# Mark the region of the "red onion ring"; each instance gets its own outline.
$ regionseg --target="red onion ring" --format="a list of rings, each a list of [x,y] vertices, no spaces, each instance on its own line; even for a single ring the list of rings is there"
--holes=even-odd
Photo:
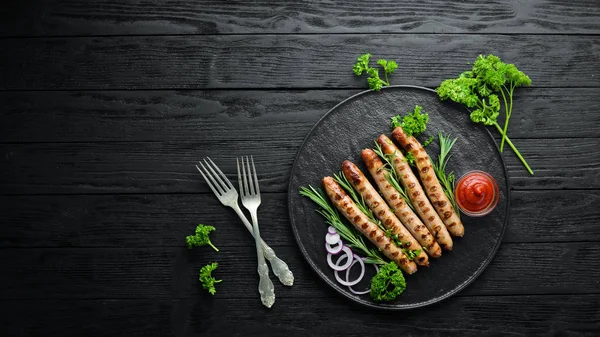
[[[333,246],[328,244],[327,242],[325,245],[326,251],[330,254],[335,255],[341,252],[344,246],[342,240],[339,240],[337,244]]]
[[[329,226],[328,229],[328,233],[332,234],[336,234],[337,232],[337,231],[333,226]]]
[[[325,239],[327,243],[332,245],[335,244],[341,240],[341,239],[340,235],[336,233],[334,234],[332,234],[328,233],[325,238]]]
[[[363,295],[369,293],[370,293],[371,289],[370,288],[364,291],[357,291],[352,288],[352,286],[348,286],[349,290],[354,294],[359,295]],[[379,272],[379,268],[378,268],[377,264],[373,264],[376,270],[376,274],[377,273]],[[347,277],[348,279],[349,272],[347,272]],[[347,270],[350,270],[351,266],[350,268]],[[353,263],[354,265],[354,262]]]
[[[351,264],[353,260],[353,254],[350,248],[346,246],[343,246],[342,250],[347,254],[340,256],[340,257],[335,264],[333,263],[331,258],[333,254],[327,254],[327,261],[330,267],[335,271],[341,271],[347,269]],[[344,259],[345,256],[348,261],[343,265],[342,266],[338,265],[342,259]]]
[[[335,271],[335,276],[337,281],[341,284],[345,286],[349,286],[349,287],[357,284],[363,279],[365,271],[365,268],[364,263],[361,258],[354,254],[351,265],[346,269],[346,280],[344,280],[339,276],[338,271]],[[358,261],[361,266],[361,271],[360,275],[356,280],[352,281],[348,281],[349,275],[349,273],[352,267]]]

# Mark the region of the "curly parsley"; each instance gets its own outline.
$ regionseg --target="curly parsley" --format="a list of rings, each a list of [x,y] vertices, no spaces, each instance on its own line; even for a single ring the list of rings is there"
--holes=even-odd
[[[201,283],[203,288],[207,290],[210,294],[214,295],[216,293],[215,284],[223,281],[221,280],[216,280],[211,274],[218,266],[218,262],[214,262],[204,266],[200,269],[200,273],[199,279]]]
[[[397,298],[406,288],[406,282],[401,271],[393,261],[380,267],[379,271],[371,280],[371,290],[370,295],[373,300],[378,301],[391,301]]]
[[[207,245],[211,246],[215,251],[219,251],[212,243],[208,235],[213,231],[215,231],[215,227],[201,224],[199,224],[196,229],[194,235],[188,236],[186,238],[186,242],[189,249],[196,247]]]
[[[371,54],[366,53],[357,58],[357,63],[354,65],[353,70],[356,75],[359,76],[366,72],[369,76],[368,80],[369,88],[373,90],[378,91],[384,86],[389,86],[390,84],[388,77],[388,75],[393,73],[397,69],[398,65],[395,61],[390,61],[383,59],[378,59],[377,64],[383,68],[384,72],[385,80],[381,79],[379,73],[379,68],[370,67],[369,63],[370,63]]]
[[[392,129],[401,126],[404,132],[408,137],[413,136],[417,136],[424,132],[426,129],[427,124],[429,120],[429,115],[426,113],[421,113],[423,107],[416,105],[413,111],[408,113],[404,116],[399,115],[392,117],[391,121],[391,125]]]
[[[458,78],[444,80],[436,90],[441,100],[449,99],[453,101],[467,106],[471,112],[470,117],[473,122],[482,123],[488,126],[494,126],[502,136],[500,150],[502,153],[506,141],[532,176],[532,170],[520,153],[507,136],[508,123],[512,113],[514,88],[521,86],[527,86],[531,85],[531,79],[512,64],[507,64],[501,61],[499,57],[490,54],[486,57],[480,54],[473,65],[471,70],[461,73]],[[506,120],[503,128],[497,122],[501,107],[499,95],[503,98]]]

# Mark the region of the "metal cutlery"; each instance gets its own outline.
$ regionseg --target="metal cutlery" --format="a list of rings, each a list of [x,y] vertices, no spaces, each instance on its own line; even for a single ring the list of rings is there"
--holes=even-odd
[[[238,194],[228,178],[225,175],[211,159],[207,156],[203,161],[199,161],[200,167],[197,164],[196,167],[220,202],[224,205],[233,208],[237,215],[242,221],[249,232],[254,236],[253,230],[252,226],[246,217],[242,212],[237,202]],[[271,264],[273,272],[283,285],[289,286],[293,285],[294,279],[293,273],[289,269],[286,263],[277,257],[273,249],[270,247],[261,239],[261,243],[264,255]]]
[[[263,251],[260,239],[260,234],[257,215],[257,210],[261,202],[260,192],[257,175],[252,156],[250,159],[242,157],[241,159],[242,165],[242,170],[240,170],[240,164],[238,159],[237,164],[239,188],[243,206],[250,212],[252,221],[258,260],[258,273],[260,278],[259,283],[259,292],[261,296],[261,300],[264,305],[270,308],[274,303],[275,299],[274,288],[269,276],[269,270],[264,258]],[[250,160],[252,164],[252,171],[250,165]]]

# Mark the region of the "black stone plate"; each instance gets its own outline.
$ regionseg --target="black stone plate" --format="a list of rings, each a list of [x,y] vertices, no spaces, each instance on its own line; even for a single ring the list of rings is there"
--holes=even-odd
[[[467,111],[459,105],[440,101],[434,90],[414,86],[391,86],[378,92],[366,91],[346,99],[328,112],[311,130],[300,147],[291,172],[288,200],[291,225],[300,250],[317,275],[338,292],[352,300],[364,305],[376,308],[398,310],[426,306],[452,296],[472,282],[485,268],[493,258],[501,242],[509,215],[509,197],[508,180],[505,165],[492,136],[482,125],[471,122]],[[326,262],[325,239],[327,227],[323,218],[316,211],[316,205],[309,199],[298,194],[299,187],[310,185],[321,188],[322,178],[340,171],[343,160],[348,159],[358,165],[368,177],[369,174],[360,157],[361,150],[367,147],[373,147],[375,138],[382,133],[392,137],[389,124],[392,116],[414,110],[415,105],[421,105],[430,117],[426,133],[419,137],[422,141],[430,135],[437,135],[438,131],[458,137],[448,167],[458,177],[470,170],[482,170],[488,172],[496,179],[502,195],[496,209],[485,217],[473,218],[461,215],[465,228],[465,237],[455,238],[453,251],[443,253],[439,259],[430,259],[430,267],[420,267],[416,273],[406,277],[407,289],[397,300],[387,303],[373,302],[368,295],[355,295],[335,280],[334,274]],[[435,161],[440,149],[435,141],[426,150]]]

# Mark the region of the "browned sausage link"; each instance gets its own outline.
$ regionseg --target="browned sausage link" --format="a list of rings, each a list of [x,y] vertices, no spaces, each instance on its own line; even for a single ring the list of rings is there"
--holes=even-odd
[[[421,266],[429,266],[428,257],[418,242],[395,215],[387,204],[356,165],[347,160],[342,163],[342,169],[343,173],[350,182],[353,187],[358,191],[376,217],[383,223],[384,227],[391,231],[393,234],[398,236],[399,243],[409,250],[419,251],[419,253],[415,258],[415,262]]]
[[[419,242],[421,246],[425,247],[429,256],[436,258],[440,257],[442,252],[440,247],[430,232],[404,200],[398,191],[390,184],[386,178],[389,174],[388,170],[384,168],[384,164],[373,150],[369,149],[362,150],[362,158],[387,203],[393,208],[395,214],[398,218],[412,234],[415,239]]]
[[[404,156],[390,139],[383,134],[376,140],[381,146],[384,153],[389,155],[393,155],[393,159],[394,168],[400,180],[402,187],[406,189],[408,196],[422,220],[443,250],[452,250],[453,244],[451,237],[442,221],[427,198],[417,178],[412,171]]]
[[[370,221],[367,216],[363,214],[338,183],[336,183],[332,177],[324,177],[323,182],[325,190],[329,198],[338,210],[351,222],[353,226],[365,236],[382,251],[384,255],[394,262],[404,271],[409,274],[413,274],[417,269],[416,264],[408,259],[405,255],[385,234],[378,226]]]
[[[418,140],[412,136],[408,138],[400,126],[393,131],[393,136],[406,151],[410,151],[415,158],[418,171],[428,196],[440,217],[452,235],[460,237],[464,236],[464,227],[461,221],[455,212],[453,206],[448,199],[444,192],[432,166],[430,158]]]

